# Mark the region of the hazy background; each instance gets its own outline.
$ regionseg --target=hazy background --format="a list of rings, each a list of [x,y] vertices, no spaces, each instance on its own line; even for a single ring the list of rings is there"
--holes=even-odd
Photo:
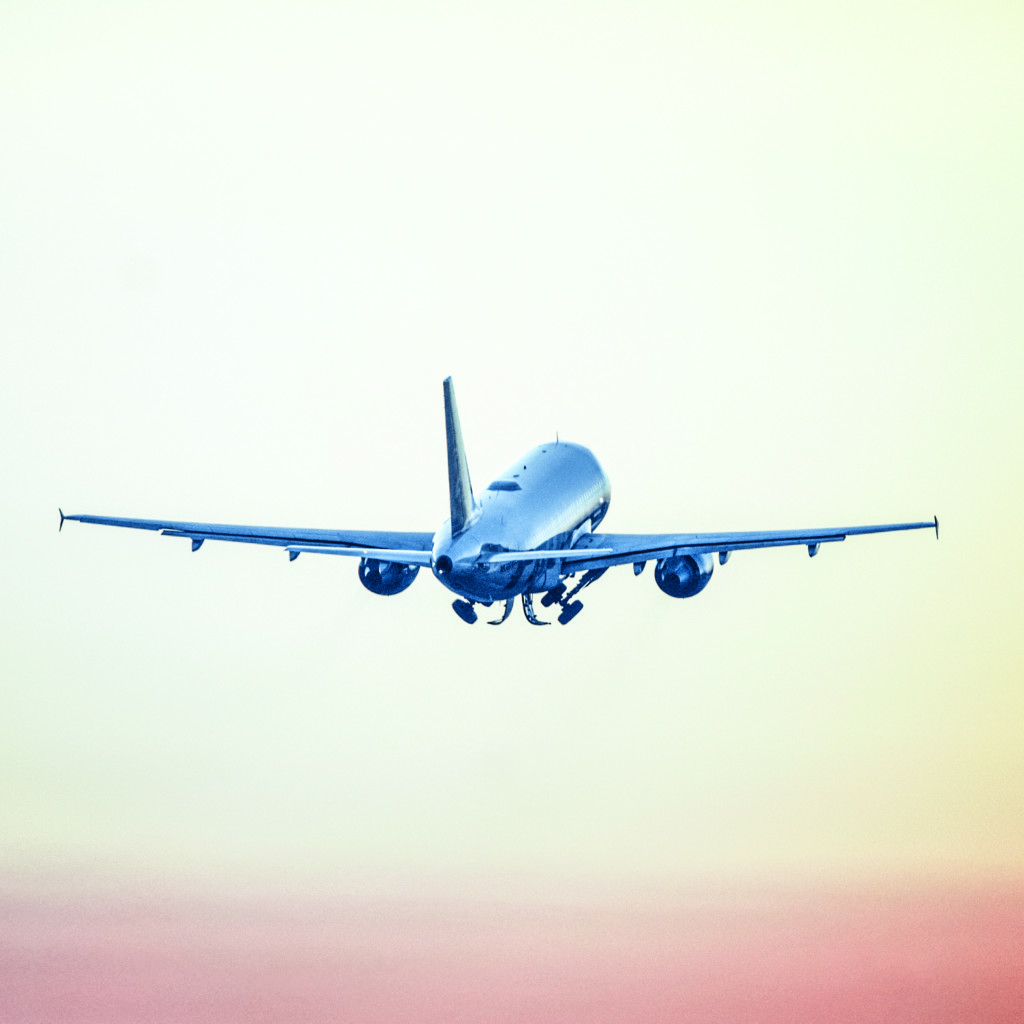
[[[9,909],[153,899],[186,918],[195,899],[266,900],[276,908],[355,899],[371,910],[401,898],[448,921],[456,903],[504,950],[490,907],[678,907],[720,892],[796,892],[828,925],[832,892],[981,894],[1018,893],[1024,870],[1021,483],[1024,220],[1024,18],[1016,4],[815,5],[91,4],[7,5],[0,20],[0,418],[6,467],[0,644],[0,868]],[[666,531],[846,525],[941,517],[941,543],[927,533],[850,540],[809,561],[803,549],[737,554],[696,600],[676,602],[625,569],[608,573],[569,628],[464,626],[429,573],[395,600],[368,594],[349,561],[212,543],[193,556],[186,541],[70,524],[57,536],[57,511],[303,526],[434,530],[448,514],[440,379],[455,376],[473,480],[480,488],[524,450],[556,433],[592,447],[614,482],[607,530]],[[14,980],[40,978],[12,924]],[[400,926],[367,944],[384,956]],[[361,1018],[390,1019],[368,995]]]

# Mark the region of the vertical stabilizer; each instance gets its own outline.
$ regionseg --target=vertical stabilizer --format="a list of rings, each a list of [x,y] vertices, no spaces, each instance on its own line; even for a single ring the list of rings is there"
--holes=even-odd
[[[445,413],[451,518],[451,531],[453,536],[462,532],[470,523],[474,515],[475,506],[452,379],[448,377],[443,382]]]

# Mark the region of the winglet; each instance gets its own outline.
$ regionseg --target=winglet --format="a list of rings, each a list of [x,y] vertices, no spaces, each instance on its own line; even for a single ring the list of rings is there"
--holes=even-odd
[[[443,383],[447,445],[447,451],[452,535],[456,536],[468,526],[474,517],[475,503],[471,485],[460,422],[452,379],[448,376]]]
[[[936,514],[934,517],[934,524],[936,539],[940,538],[939,537],[939,522]]]
[[[60,516],[59,529],[58,533],[62,531],[63,523],[65,520],[65,515],[59,507],[58,511]]]

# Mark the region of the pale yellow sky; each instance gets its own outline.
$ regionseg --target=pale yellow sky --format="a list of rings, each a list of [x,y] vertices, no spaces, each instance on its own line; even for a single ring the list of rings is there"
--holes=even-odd
[[[983,876],[1021,872],[1021,796],[1020,484],[1024,82],[1020,12],[997,8],[745,6],[718,9],[414,8],[111,6],[40,5],[6,13],[0,39],[1,182],[0,418],[8,464],[0,748],[6,868],[238,880],[457,877],[668,885],[702,874]],[[390,602],[361,590],[352,566],[212,543],[192,557],[186,543],[70,526],[57,538],[56,511],[366,528],[436,529],[446,512],[440,380],[454,374],[476,485],[554,431],[593,448],[614,481],[609,531],[847,525],[940,516],[944,534],[851,540],[810,561],[799,551],[738,554],[697,599],[676,603],[624,569],[589,590],[585,612],[567,629],[464,627],[429,576]]]

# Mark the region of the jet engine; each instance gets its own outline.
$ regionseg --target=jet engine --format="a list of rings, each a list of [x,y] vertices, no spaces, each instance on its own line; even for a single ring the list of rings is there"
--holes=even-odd
[[[713,557],[709,552],[658,560],[655,571],[655,579],[658,586],[663,592],[675,598],[684,598],[694,596],[704,589],[711,577],[713,570]]]
[[[383,596],[392,596],[403,591],[411,585],[419,570],[419,566],[411,566],[370,558],[360,559],[358,570],[359,578],[364,587],[376,594]]]

